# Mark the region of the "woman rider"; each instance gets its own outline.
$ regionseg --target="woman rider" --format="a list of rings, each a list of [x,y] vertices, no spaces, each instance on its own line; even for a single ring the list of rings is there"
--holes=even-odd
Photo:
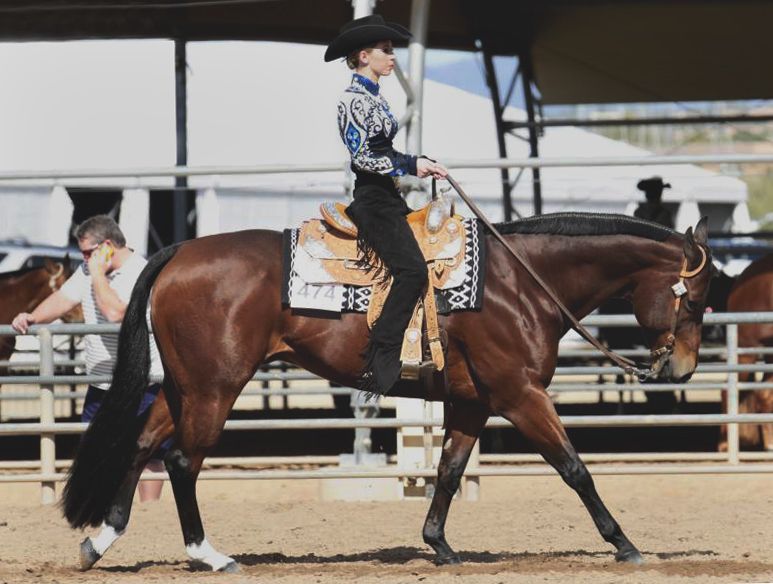
[[[408,41],[411,32],[399,25],[385,22],[378,14],[354,20],[341,28],[340,33],[329,45],[325,54],[325,62],[343,57],[354,72],[351,84],[345,91],[338,105],[338,124],[341,136],[351,155],[351,168],[355,175],[354,200],[346,211],[358,229],[358,245],[366,262],[386,279],[393,277],[393,283],[379,318],[372,328],[368,346],[364,355],[366,363],[360,382],[361,389],[385,395],[399,378],[401,365],[399,359],[403,336],[415,306],[427,283],[427,267],[421,251],[405,218],[410,210],[398,192],[395,178],[408,174],[422,178],[430,176],[442,180],[447,174],[445,167],[425,157],[404,154],[394,150],[392,142],[398,129],[397,122],[380,90],[379,79],[391,73],[395,65],[392,42]]]

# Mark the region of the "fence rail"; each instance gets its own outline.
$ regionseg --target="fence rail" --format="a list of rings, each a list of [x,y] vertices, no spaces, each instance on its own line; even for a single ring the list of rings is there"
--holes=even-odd
[[[240,166],[224,165],[164,167],[144,167],[105,169],[97,168],[67,169],[55,169],[43,171],[0,171],[0,182],[35,180],[50,180],[106,178],[180,177],[312,173],[344,171],[347,165],[340,161],[311,164],[281,164]],[[448,168],[464,169],[540,168],[604,166],[637,166],[703,164],[773,164],[773,154],[714,154],[709,155],[656,155],[632,157],[563,157],[468,159],[448,159],[443,161]]]
[[[739,448],[738,423],[773,423],[773,413],[743,414],[738,413],[738,391],[773,389],[773,383],[739,382],[739,373],[755,371],[773,372],[771,365],[738,365],[738,325],[773,321],[772,313],[708,314],[703,323],[727,326],[727,347],[704,352],[714,358],[725,357],[725,364],[701,363],[697,372],[722,378],[718,381],[699,381],[690,385],[675,384],[647,385],[647,391],[700,390],[728,390],[728,412],[724,414],[562,416],[562,422],[569,427],[594,427],[697,426],[728,424],[728,453],[593,454],[587,456],[593,472],[599,474],[750,473],[773,472],[773,453],[740,453]],[[40,341],[40,360],[31,364],[40,368],[37,375],[0,377],[0,384],[40,385],[39,392],[0,392],[0,399],[39,399],[41,420],[37,423],[0,423],[0,436],[40,435],[40,461],[0,462],[0,482],[40,482],[44,504],[55,500],[55,484],[66,476],[57,470],[66,467],[66,461],[57,461],[55,455],[55,435],[78,434],[86,428],[86,424],[54,421],[55,400],[81,398],[84,392],[55,393],[54,385],[109,381],[109,376],[61,375],[54,373],[53,335],[118,331],[118,325],[34,325],[30,330]],[[247,420],[228,420],[226,431],[326,429],[422,428],[429,434],[443,423],[429,414],[421,418],[390,418]],[[434,476],[436,471],[431,464],[422,468],[405,467],[398,459],[397,465],[375,469],[359,467],[309,470],[208,470],[202,473],[202,479],[366,478],[372,477],[417,478]],[[531,455],[483,455],[467,469],[466,477],[550,474],[554,472]],[[628,391],[642,389],[639,385],[571,381],[559,382],[561,377],[596,376],[620,373],[614,366],[558,366],[555,383],[549,388],[556,393],[582,391]],[[330,465],[337,457],[241,457],[215,462],[213,466],[233,465],[304,464]],[[348,394],[349,388],[316,388],[307,387],[247,388],[245,394],[262,396],[283,395]],[[257,372],[253,379],[262,382],[279,381],[283,383],[320,379],[312,374],[300,371],[284,371],[277,365],[268,370]],[[589,326],[629,326],[637,324],[631,315],[590,316],[582,322]],[[500,418],[491,418],[486,426],[492,428],[511,427],[510,423]],[[586,356],[603,360],[595,351],[575,351],[571,357]],[[9,326],[0,326],[0,335],[16,334]],[[626,460],[649,464],[612,465]],[[142,480],[159,478],[147,472]]]

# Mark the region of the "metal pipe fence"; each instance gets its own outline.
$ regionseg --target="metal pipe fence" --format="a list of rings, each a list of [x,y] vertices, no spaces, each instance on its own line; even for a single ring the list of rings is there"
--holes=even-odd
[[[283,164],[236,166],[214,165],[191,167],[144,167],[109,169],[99,168],[67,169],[55,169],[44,171],[0,171],[0,182],[8,182],[38,180],[60,181],[65,179],[138,178],[252,175],[297,173],[344,172],[348,163],[339,161],[313,164]],[[700,164],[773,164],[773,154],[712,154],[708,155],[670,155],[635,157],[592,157],[510,158],[476,159],[448,159],[443,161],[448,168],[462,169],[542,168],[604,166],[638,166]]]
[[[773,453],[745,453],[739,449],[738,423],[773,423],[773,413],[743,414],[738,412],[738,393],[742,390],[770,390],[773,383],[739,382],[739,373],[755,371],[773,372],[771,365],[738,365],[739,348],[737,330],[739,324],[773,322],[773,313],[707,314],[703,323],[727,326],[726,347],[701,353],[714,359],[724,358],[724,363],[700,363],[697,372],[715,379],[691,384],[647,385],[646,390],[728,391],[728,412],[724,414],[562,416],[562,422],[568,427],[622,427],[728,425],[728,453],[603,453],[584,456],[591,464],[590,469],[597,474],[754,473],[773,471]],[[83,392],[56,393],[54,385],[109,381],[109,376],[56,375],[52,335],[118,331],[118,325],[34,325],[30,332],[38,337],[40,344],[40,360],[32,363],[39,368],[38,375],[11,375],[0,378],[0,384],[40,385],[37,392],[0,392],[0,400],[35,397],[40,403],[39,423],[0,423],[0,436],[40,436],[40,461],[0,461],[0,482],[37,482],[41,484],[41,498],[44,503],[54,502],[55,484],[66,476],[57,470],[66,468],[69,461],[56,460],[55,436],[82,433],[87,424],[55,421],[55,400],[82,398]],[[397,459],[397,465],[374,469],[370,468],[233,470],[204,470],[201,479],[367,478],[388,477],[411,479],[434,476],[436,472],[430,458],[423,468],[403,468]],[[228,420],[226,431],[390,428],[423,428],[430,434],[443,420],[433,418],[430,409],[426,408],[426,416],[414,419],[389,418],[246,420]],[[549,390],[559,394],[563,392],[637,391],[645,388],[639,384],[597,383],[598,376],[620,374],[613,366],[572,366],[557,367],[556,380]],[[481,454],[479,458],[481,466],[471,465],[465,475],[469,477],[548,474],[554,472],[532,455]],[[209,467],[238,466],[314,465],[321,466],[334,464],[338,457],[234,457],[211,461]],[[311,387],[307,384],[297,387],[247,389],[244,394],[252,396],[349,394],[350,388]],[[267,371],[259,371],[252,379],[262,382],[304,382],[320,378],[303,371],[284,371],[282,364],[272,364]],[[629,326],[637,324],[631,315],[590,316],[582,322],[589,326]],[[604,360],[598,352],[574,350],[570,357]],[[512,427],[502,418],[491,418],[487,424],[489,428]],[[9,326],[0,326],[0,335],[15,334]],[[145,473],[143,481],[161,476]],[[610,464],[624,461],[636,463],[616,466]],[[563,376],[573,378],[568,382],[560,381]],[[577,377],[590,377],[586,383]]]

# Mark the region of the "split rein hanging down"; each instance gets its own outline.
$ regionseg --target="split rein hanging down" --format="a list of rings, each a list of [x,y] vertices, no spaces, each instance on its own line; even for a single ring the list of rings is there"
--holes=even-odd
[[[618,354],[606,347],[591,334],[574,316],[538,274],[532,268],[529,264],[507,241],[491,223],[460,186],[451,176],[447,174],[446,179],[471,210],[476,217],[482,221],[487,228],[494,236],[525,269],[558,307],[579,334],[621,368],[626,374],[635,375],[639,381],[643,382],[656,376],[660,368],[649,367],[645,368],[639,367],[634,361]],[[436,181],[433,177],[432,184],[432,191],[433,199],[436,198]]]

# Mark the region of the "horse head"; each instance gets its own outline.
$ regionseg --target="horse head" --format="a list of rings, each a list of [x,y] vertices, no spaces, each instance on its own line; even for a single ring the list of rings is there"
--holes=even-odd
[[[674,383],[687,381],[691,377],[697,366],[704,310],[710,282],[715,272],[707,239],[707,218],[703,217],[698,223],[694,231],[691,227],[687,229],[680,246],[673,246],[674,253],[668,253],[654,263],[642,276],[632,295],[635,316],[644,328],[652,357],[650,379]]]
[[[49,259],[44,260],[44,268],[48,277],[48,286],[50,290],[47,295],[52,294],[61,288],[74,271],[70,260],[69,253],[64,258],[62,262],[55,262]],[[65,322],[83,322],[83,312],[80,304],[65,314],[61,319]]]
[[[44,261],[44,268],[49,277],[48,285],[52,292],[59,290],[72,272],[70,269],[68,258],[65,258],[65,262],[55,262],[47,257]]]

